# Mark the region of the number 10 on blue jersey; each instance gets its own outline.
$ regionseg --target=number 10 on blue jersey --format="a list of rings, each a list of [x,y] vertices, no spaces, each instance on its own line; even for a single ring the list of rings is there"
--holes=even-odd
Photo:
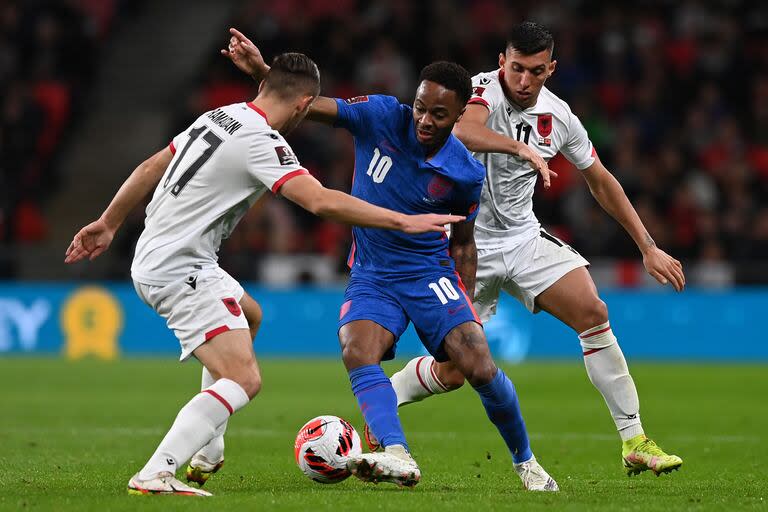
[[[368,168],[366,174],[371,177],[375,183],[382,183],[393,164],[391,157],[384,155],[383,157],[378,147],[374,148],[374,153]]]

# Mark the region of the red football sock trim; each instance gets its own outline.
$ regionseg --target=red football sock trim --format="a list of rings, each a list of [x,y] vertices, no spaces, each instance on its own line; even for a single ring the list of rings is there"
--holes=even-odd
[[[431,365],[430,366],[430,371],[434,380],[438,385],[440,388],[447,392],[448,390],[441,382],[437,376],[434,367],[435,369],[436,360],[433,360]]]
[[[597,331],[590,333],[586,335],[580,335],[579,337],[582,339],[586,339],[597,335],[606,332],[611,329],[610,325],[606,327]]]
[[[231,405],[220,395],[214,391],[210,389],[206,389],[201,392],[209,394],[221,402],[226,408],[229,412],[230,416],[231,415],[235,412],[234,411]]]
[[[592,354],[600,351],[609,347],[599,347],[601,348],[592,349],[587,351],[583,353],[583,356],[591,355]]]
[[[431,394],[433,393],[432,392],[422,379],[419,369],[421,364],[426,357],[427,356],[422,356],[417,363],[416,370],[417,377],[420,383],[423,387],[426,390]]]

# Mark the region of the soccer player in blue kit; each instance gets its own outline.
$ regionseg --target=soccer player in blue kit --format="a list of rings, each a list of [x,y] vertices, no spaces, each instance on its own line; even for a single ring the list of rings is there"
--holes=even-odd
[[[340,312],[339,333],[343,360],[364,418],[385,451],[350,458],[348,467],[360,480],[416,486],[421,473],[409,450],[397,412],[396,395],[379,362],[393,357],[397,340],[412,321],[424,346],[439,361],[452,360],[479,395],[490,420],[495,424],[512,455],[516,471],[528,490],[555,491],[559,488],[533,456],[514,385],[493,361],[478,317],[472,305],[476,267],[476,251],[473,232],[485,169],[451,133],[473,91],[468,71],[455,63],[437,62],[423,68],[413,107],[401,104],[395,97],[377,95],[361,96],[345,100],[317,97],[306,118],[347,129],[354,137],[356,161],[351,195],[405,213],[448,213],[466,216],[466,221],[454,224],[449,239],[443,234],[406,235],[390,230],[354,228],[349,261],[351,277]],[[270,70],[255,45],[234,28],[228,49],[221,52],[258,81]]]

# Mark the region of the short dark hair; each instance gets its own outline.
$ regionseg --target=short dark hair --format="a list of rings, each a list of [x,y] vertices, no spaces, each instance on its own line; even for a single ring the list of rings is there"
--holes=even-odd
[[[532,55],[548,49],[552,55],[554,47],[554,40],[550,31],[542,25],[530,21],[526,21],[515,26],[509,35],[506,45],[506,49],[512,48],[524,55]]]
[[[462,103],[466,104],[469,100],[472,94],[472,87],[470,75],[466,69],[460,65],[452,62],[440,61],[428,65],[422,69],[419,78],[419,83],[425,80],[429,80],[455,92]]]
[[[320,95],[320,74],[317,66],[313,60],[304,54],[300,53],[283,53],[274,58],[270,69],[265,78],[265,90],[278,95],[283,98],[293,98],[297,96],[306,94],[314,96]]]

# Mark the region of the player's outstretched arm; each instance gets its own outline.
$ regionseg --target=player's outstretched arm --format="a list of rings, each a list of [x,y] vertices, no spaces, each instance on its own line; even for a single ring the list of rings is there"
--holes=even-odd
[[[93,260],[108,249],[115,234],[127,216],[159,182],[173,156],[172,151],[167,147],[152,156],[137,167],[119,189],[107,208],[98,219],[82,228],[74,237],[65,254],[65,263],[74,263],[87,258]]]
[[[508,154],[529,162],[533,169],[541,174],[544,187],[548,189],[551,185],[551,178],[559,176],[550,169],[544,159],[527,145],[490,129],[486,125],[489,115],[489,111],[485,106],[478,104],[468,104],[464,113],[453,129],[453,133],[470,151],[485,153],[501,153]]]
[[[625,193],[623,188],[613,175],[604,167],[599,158],[595,157],[594,163],[582,171],[592,194],[603,209],[619,222],[633,239],[642,253],[644,266],[649,274],[662,284],[670,283],[677,291],[681,291],[685,285],[685,276],[680,262],[657,247]]]
[[[316,215],[352,225],[400,230],[412,234],[436,231],[445,233],[447,224],[465,220],[464,216],[431,214],[419,215],[408,215],[376,206],[339,191],[325,188],[320,182],[310,175],[301,175],[293,178],[284,183],[280,189],[282,195]]]
[[[230,38],[227,48],[220,50],[221,54],[226,57],[239,69],[250,76],[257,82],[261,82],[266,76],[269,71],[270,67],[265,61],[258,47],[241,32],[234,28],[229,28]],[[319,96],[313,103],[307,115],[307,119],[328,124],[332,124],[336,121],[338,110],[335,100],[327,97]]]

